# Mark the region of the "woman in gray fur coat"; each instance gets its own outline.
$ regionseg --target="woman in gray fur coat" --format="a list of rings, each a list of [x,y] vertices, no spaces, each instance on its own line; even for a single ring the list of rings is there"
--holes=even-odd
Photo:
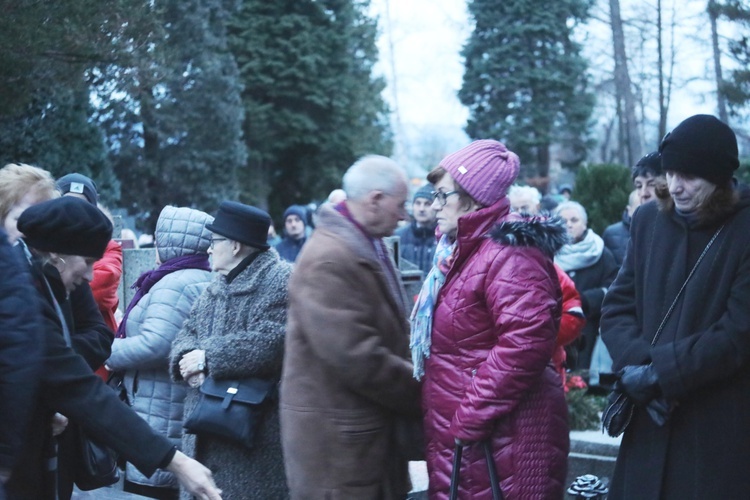
[[[183,207],[166,206],[160,213],[155,230],[158,268],[143,274],[134,285],[137,290],[118,329],[118,334],[112,346],[112,353],[105,366],[112,370],[126,371],[125,384],[133,409],[157,431],[179,446],[181,442],[183,406],[185,386],[171,381],[169,373],[168,358],[172,343],[196,300],[210,283],[212,277],[207,254],[211,233],[206,227],[214,218],[201,211]],[[131,464],[126,464],[125,491],[167,500],[178,497],[178,483],[170,472],[159,470],[149,478],[142,474]]]
[[[170,363],[173,378],[177,381],[186,381],[189,387],[185,403],[185,417],[189,416],[199,400],[199,388],[208,374],[217,380],[257,377],[279,380],[281,372],[286,324],[287,284],[293,266],[281,260],[277,252],[265,243],[271,218],[263,211],[239,203],[226,201],[221,204],[215,220],[208,228],[214,233],[209,251],[212,257],[212,267],[219,274],[197,301],[172,347]],[[223,497],[229,499],[255,498],[274,499],[288,498],[280,440],[278,402],[275,398],[264,412],[255,436],[255,445],[251,450],[239,444],[206,435],[183,435],[183,450],[188,456],[197,457],[212,470],[217,486],[223,490]]]

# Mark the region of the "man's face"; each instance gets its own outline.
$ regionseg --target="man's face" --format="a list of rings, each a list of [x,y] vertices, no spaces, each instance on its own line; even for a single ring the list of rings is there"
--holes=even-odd
[[[299,239],[303,237],[305,232],[305,227],[304,223],[298,215],[294,214],[291,214],[286,217],[285,222],[285,228],[287,235],[293,239]]]
[[[539,204],[533,196],[525,194],[517,194],[508,197],[511,204],[511,210],[515,212],[524,213],[532,215],[535,215],[539,213]]]
[[[641,176],[640,175],[635,177],[634,182],[634,186],[640,199],[640,204],[644,204],[653,199],[655,199],[655,193],[657,182],[657,178],[652,175]]]
[[[432,201],[433,200],[419,197],[412,203],[412,211],[414,219],[419,226],[426,226],[431,224],[435,219],[435,214],[431,207]]]
[[[569,236],[573,242],[577,242],[582,239],[587,229],[587,224],[578,209],[574,208],[567,208],[559,212],[560,218],[565,222],[567,231]]]
[[[378,238],[392,235],[397,226],[400,221],[405,220],[407,214],[405,206],[407,200],[408,192],[407,186],[405,182],[399,182],[394,188],[391,193],[381,192],[376,192],[374,203],[373,223],[370,228],[371,236]]]
[[[683,212],[693,212],[701,208],[701,207],[708,198],[716,189],[716,185],[702,178],[673,171],[666,171],[666,178],[669,191],[677,209]]]

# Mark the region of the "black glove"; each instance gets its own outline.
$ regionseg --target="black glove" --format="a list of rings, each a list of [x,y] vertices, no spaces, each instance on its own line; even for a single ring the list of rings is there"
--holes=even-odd
[[[664,397],[657,397],[649,402],[646,407],[647,413],[656,424],[661,427],[665,425],[671,414],[673,407]]]
[[[650,363],[649,365],[631,366],[625,366],[618,374],[620,378],[615,388],[627,394],[635,403],[642,406],[645,405],[655,398],[661,395],[661,390],[659,386],[656,371]]]

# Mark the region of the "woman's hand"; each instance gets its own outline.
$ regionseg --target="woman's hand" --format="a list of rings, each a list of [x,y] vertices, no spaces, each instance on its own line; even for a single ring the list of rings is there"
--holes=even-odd
[[[192,375],[188,377],[186,381],[188,385],[192,388],[197,388],[201,386],[205,380],[206,377],[204,373],[198,373]]]
[[[69,420],[63,415],[59,413],[55,413],[52,418],[51,421],[52,432],[53,436],[57,436],[61,434],[67,427]]]
[[[188,457],[178,450],[166,469],[174,474],[177,479],[184,488],[198,499],[205,500],[221,500],[221,490],[217,488],[210,470],[195,460]]]
[[[193,350],[183,355],[179,363],[179,366],[181,375],[186,381],[193,375],[205,372],[206,368],[205,350]]]

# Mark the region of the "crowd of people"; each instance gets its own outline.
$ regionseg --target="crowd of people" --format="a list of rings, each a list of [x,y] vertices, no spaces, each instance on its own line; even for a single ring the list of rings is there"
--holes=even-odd
[[[612,390],[632,400],[635,409],[622,441],[608,498],[742,498],[750,492],[750,433],[745,431],[750,365],[750,225],[750,190],[732,177],[739,164],[735,132],[713,116],[695,115],[680,124],[632,168],[633,189],[621,218],[598,236],[590,227],[586,208],[576,201],[574,186],[561,186],[558,201],[519,183],[520,159],[498,140],[478,140],[444,157],[412,194],[404,169],[391,159],[373,154],[360,158],[345,173],[341,184],[313,214],[302,204],[286,208],[280,237],[266,211],[230,200],[222,201],[214,216],[189,207],[164,206],[155,227],[155,265],[131,284],[136,293],[128,304],[119,304],[116,291],[122,279],[123,254],[93,180],[75,172],[56,180],[42,168],[12,163],[0,169],[0,402],[0,499],[70,499],[78,479],[81,434],[113,449],[123,461],[124,490],[152,498],[405,499],[411,489],[408,461],[426,460],[429,499],[490,498],[498,486],[506,499],[562,499],[566,486],[569,433],[564,383],[567,370],[587,369],[589,385],[603,393]],[[266,381],[251,440],[230,439],[214,428],[193,429],[187,425],[204,407],[213,387],[228,382],[221,406],[226,410],[243,395],[244,380]],[[406,295],[395,256],[423,272],[422,288],[416,297]],[[389,248],[384,239],[395,233],[400,244]],[[119,380],[125,392],[112,391],[111,380]]]

